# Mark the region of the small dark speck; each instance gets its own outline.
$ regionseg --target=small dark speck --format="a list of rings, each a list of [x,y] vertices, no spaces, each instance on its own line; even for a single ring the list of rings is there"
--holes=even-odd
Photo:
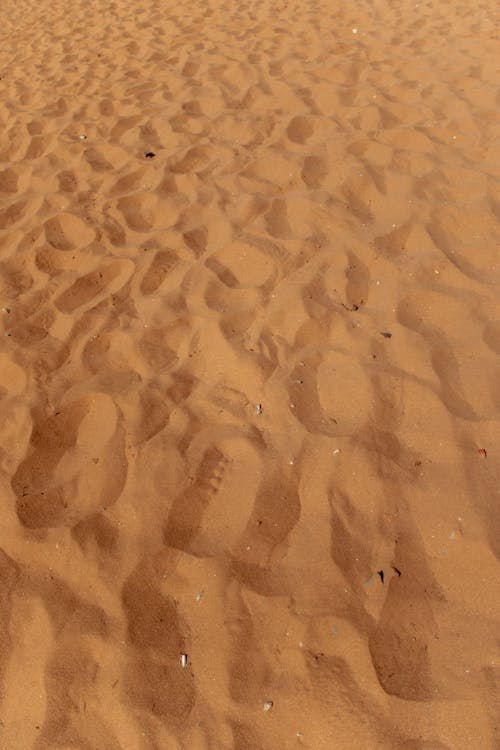
[[[145,151],[144,153],[144,157],[150,159],[154,158],[156,156],[155,152],[149,151]]]
[[[397,567],[393,566],[392,567],[392,568],[399,578],[402,574],[401,572]]]
[[[377,570],[377,575],[379,576],[382,583],[384,583],[384,571],[382,570],[378,571]]]
[[[383,332],[381,332],[381,334],[384,338],[388,339],[392,338],[392,333],[385,331]]]

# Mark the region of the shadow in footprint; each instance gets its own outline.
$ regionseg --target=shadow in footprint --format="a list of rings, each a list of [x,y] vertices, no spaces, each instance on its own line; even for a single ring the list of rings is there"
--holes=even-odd
[[[180,655],[186,651],[186,641],[189,635],[187,627],[178,614],[175,601],[163,592],[162,584],[171,562],[170,557],[161,555],[156,557],[145,557],[126,581],[122,591],[122,600],[127,619],[130,643],[135,653],[129,667],[126,682],[126,690],[129,700],[139,708],[150,712],[168,723],[184,721],[190,714],[195,702],[195,690],[192,670],[181,666]]]
[[[425,553],[415,528],[399,534],[395,556],[394,569],[404,573],[391,578],[379,622],[369,638],[369,648],[374,668],[381,686],[387,694],[411,701],[430,701],[436,695],[431,672],[429,646],[437,631],[432,608],[444,599],[426,564]]]
[[[120,495],[126,480],[126,468],[123,431],[119,424],[118,413],[113,400],[104,394],[94,393],[69,404],[48,418],[35,420],[30,442],[30,453],[19,466],[12,479],[12,487],[17,497],[17,511],[19,519],[25,527],[38,528],[60,526],[72,526],[98,510],[112,505]]]

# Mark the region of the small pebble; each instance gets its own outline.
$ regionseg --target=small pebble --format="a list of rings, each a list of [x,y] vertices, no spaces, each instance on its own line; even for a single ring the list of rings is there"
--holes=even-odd
[[[150,151],[145,151],[144,153],[144,157],[147,158],[151,159],[155,157],[156,155],[154,152]]]
[[[181,660],[181,666],[182,668],[186,668],[188,663],[188,659],[187,654],[183,653],[182,652],[180,662]]]
[[[381,334],[384,338],[388,339],[392,338],[392,333],[385,331],[386,332],[381,332]]]
[[[270,711],[273,707],[273,701],[266,701],[264,704],[264,711]]]
[[[255,408],[256,412],[257,415],[261,415],[263,412],[263,408],[261,403],[257,404]]]
[[[86,140],[87,138],[87,136],[83,134],[79,136],[79,139],[82,140]]]

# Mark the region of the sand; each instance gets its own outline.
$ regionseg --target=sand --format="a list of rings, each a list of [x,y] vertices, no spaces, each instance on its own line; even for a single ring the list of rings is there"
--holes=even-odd
[[[142,0],[4,0],[0,10],[0,471],[2,506],[0,533],[0,749],[5,750],[496,750],[500,747],[499,569],[500,543],[500,231],[499,8],[495,1],[412,0],[249,2]]]

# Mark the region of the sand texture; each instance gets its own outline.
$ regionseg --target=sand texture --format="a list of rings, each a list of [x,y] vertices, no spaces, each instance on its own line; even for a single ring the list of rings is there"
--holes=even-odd
[[[496,0],[316,0],[240,0],[2,0],[0,15],[0,750],[500,750],[500,11]]]

